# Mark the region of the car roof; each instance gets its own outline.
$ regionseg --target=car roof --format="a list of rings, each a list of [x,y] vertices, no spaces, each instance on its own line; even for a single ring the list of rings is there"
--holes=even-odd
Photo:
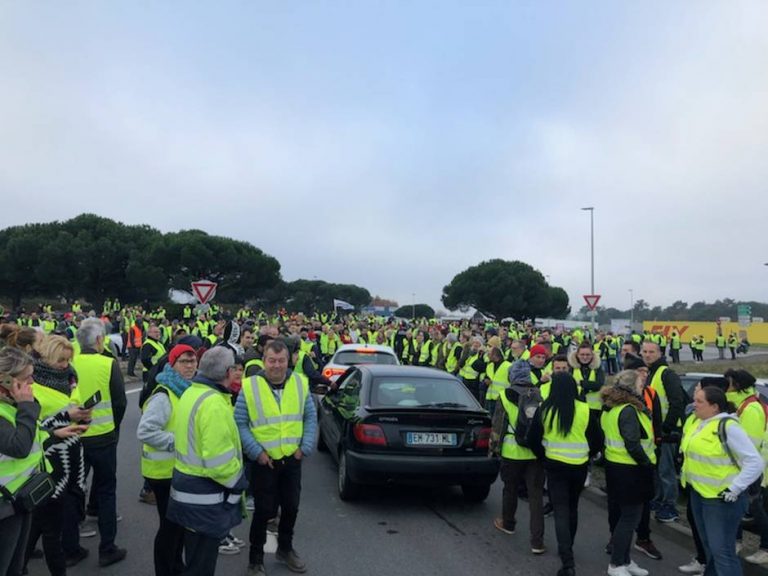
[[[395,354],[393,349],[389,346],[384,345],[368,344],[343,344],[337,349],[336,353],[350,351],[354,352],[355,351],[364,350],[389,353],[393,355]]]
[[[442,370],[431,368],[399,365],[365,364],[356,367],[369,372],[372,377],[401,377],[424,378],[428,377],[435,378],[442,378],[456,380],[456,377]]]

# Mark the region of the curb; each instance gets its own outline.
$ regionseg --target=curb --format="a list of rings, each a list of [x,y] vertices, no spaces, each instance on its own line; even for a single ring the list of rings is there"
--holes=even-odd
[[[675,522],[669,523],[662,523],[653,521],[652,526],[653,530],[669,540],[680,546],[695,552],[692,533],[689,528]],[[582,493],[586,499],[595,504],[607,509],[607,498],[604,492],[595,487],[589,486]],[[745,576],[768,576],[768,566],[758,565],[745,562],[742,557],[742,562],[743,572]]]

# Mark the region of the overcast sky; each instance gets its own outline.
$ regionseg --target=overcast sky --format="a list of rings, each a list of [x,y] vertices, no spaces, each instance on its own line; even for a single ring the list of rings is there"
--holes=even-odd
[[[146,223],[167,232],[191,227],[248,241],[280,260],[284,279],[311,278],[362,285],[373,293],[407,304],[413,299],[439,307],[442,287],[464,268],[492,258],[526,261],[567,291],[576,310],[590,289],[588,206],[595,206],[595,285],[606,306],[629,308],[630,291],[654,305],[724,298],[768,301],[768,248],[765,241],[768,198],[768,1],[674,2],[423,1],[273,2],[112,2],[0,2],[0,187],[2,226],[67,218],[89,211],[131,224]]]

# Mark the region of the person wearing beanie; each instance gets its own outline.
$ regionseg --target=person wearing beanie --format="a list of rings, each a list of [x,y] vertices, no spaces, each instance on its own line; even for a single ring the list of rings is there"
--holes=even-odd
[[[137,437],[142,444],[142,453],[141,464],[142,474],[155,498],[159,519],[159,527],[154,540],[154,563],[156,576],[171,576],[179,573],[183,568],[182,554],[184,531],[183,527],[166,518],[173,472],[175,441],[172,427],[176,408],[181,397],[188,388],[197,368],[197,358],[195,349],[189,345],[176,344],[167,355],[167,361],[161,372],[156,376],[157,384],[142,408],[142,415],[137,432]]]
[[[502,496],[502,516],[494,519],[494,528],[506,534],[514,534],[516,527],[516,513],[518,501],[518,487],[524,481],[529,503],[529,524],[531,552],[536,555],[544,554],[545,550],[543,541],[544,531],[544,510],[543,497],[545,477],[542,463],[529,448],[519,445],[513,431],[518,421],[520,398],[525,389],[532,389],[540,400],[540,394],[532,384],[530,376],[530,365],[525,360],[520,360],[511,365],[508,371],[508,378],[511,385],[500,392],[500,401],[496,405],[493,415],[492,436],[500,446],[501,464],[500,475],[504,485]]]
[[[650,412],[646,406],[642,395],[646,377],[637,371],[625,369],[617,375],[612,385],[605,386],[600,392],[603,408],[600,418],[600,423],[605,439],[605,468],[608,496],[611,561],[608,568],[608,576],[645,576],[649,572],[641,568],[630,558],[633,534],[640,522],[644,506],[653,496],[653,481],[656,458],[654,436]]]
[[[531,371],[531,380],[533,385],[541,387],[543,385],[551,381],[551,373],[546,369],[547,365],[548,351],[542,344],[536,344],[529,351],[530,355],[528,361]]]

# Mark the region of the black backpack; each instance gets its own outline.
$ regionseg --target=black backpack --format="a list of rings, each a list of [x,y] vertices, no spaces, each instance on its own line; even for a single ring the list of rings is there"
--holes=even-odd
[[[514,425],[515,442],[522,447],[531,448],[530,433],[531,423],[535,414],[542,402],[541,393],[539,387],[529,386],[520,386],[512,385],[510,388],[519,394],[517,404],[518,412],[517,421]]]

